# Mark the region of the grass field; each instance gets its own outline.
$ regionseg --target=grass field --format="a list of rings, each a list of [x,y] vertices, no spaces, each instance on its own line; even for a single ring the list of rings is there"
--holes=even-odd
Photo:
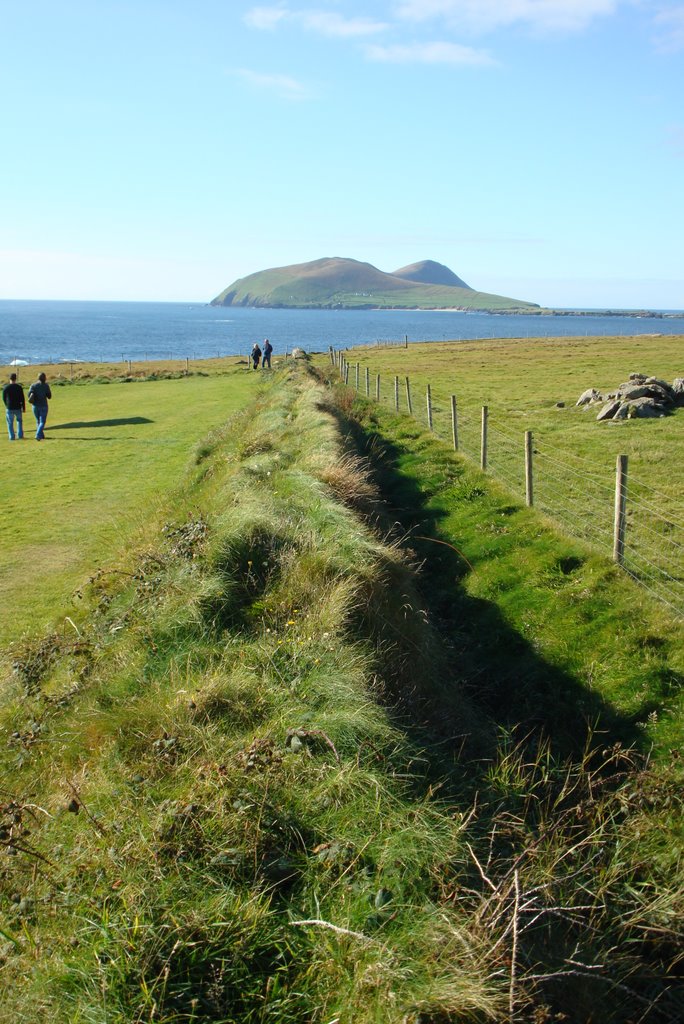
[[[374,392],[376,372],[381,374],[383,400],[393,402],[393,376],[400,375],[400,405],[405,408],[404,378],[408,375],[414,388],[414,408],[424,420],[424,385],[431,383],[436,414],[448,420],[450,394],[457,395],[463,447],[478,450],[481,406],[488,405],[491,423],[520,436],[529,429],[538,437],[612,469],[617,451],[625,451],[633,456],[636,473],[681,497],[684,478],[684,431],[679,429],[684,413],[658,420],[597,424],[593,413],[574,408],[577,398],[585,389],[614,390],[633,372],[643,372],[669,380],[684,375],[684,337],[677,336],[611,338],[504,339],[462,342],[426,343],[380,348],[355,348],[346,353],[349,362],[371,367],[371,387]],[[555,408],[558,402],[564,402],[564,408]]]
[[[660,419],[597,423],[596,409],[575,408],[580,393],[593,386],[605,393],[614,390],[635,371],[671,380],[684,375],[684,338],[677,336],[639,336],[630,338],[505,339],[456,343],[431,343],[349,350],[350,384],[355,385],[355,362],[360,364],[360,390],[365,393],[365,369],[369,370],[371,395],[375,395],[377,373],[380,377],[382,403],[394,407],[394,377],[398,376],[400,409],[406,410],[405,377],[410,377],[414,416],[426,424],[426,385],[431,387],[435,433],[451,439],[451,395],[457,396],[459,449],[479,463],[482,406],[489,407],[488,471],[500,480],[520,499],[524,499],[524,432],[533,432],[535,506],[555,519],[569,534],[590,541],[606,553],[612,549],[616,455],[625,453],[629,458],[626,565],[630,571],[682,614],[684,602],[684,408]]]
[[[680,698],[683,675],[681,628],[609,562],[568,541],[414,422],[362,401],[299,364],[280,372],[231,423],[200,443],[162,518],[139,545],[108,552],[108,570],[84,587],[74,626],[18,642],[0,713],[8,743],[0,745],[0,965],[5,1017],[17,1024],[229,1024],[329,1024],[336,1020],[358,1024],[590,1024],[680,1024],[682,948]]]
[[[93,368],[78,368],[73,385],[66,376],[63,386],[55,384],[56,368],[45,367],[53,392],[44,444],[34,441],[35,423],[29,406],[25,418],[25,440],[5,443],[3,466],[3,514],[0,523],[0,634],[7,642],[27,630],[40,631],[68,604],[71,593],[111,550],[121,548],[141,524],[155,517],[170,491],[179,484],[195,443],[239,408],[255,390],[255,376],[244,372],[244,367],[222,361],[222,374],[127,382],[114,379],[106,383],[82,382],[83,372],[94,373]],[[99,382],[120,371],[120,367],[96,367]]]

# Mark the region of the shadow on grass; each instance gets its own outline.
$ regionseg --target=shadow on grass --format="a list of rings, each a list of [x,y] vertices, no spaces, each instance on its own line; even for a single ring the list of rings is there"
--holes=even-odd
[[[644,940],[652,910],[630,895],[643,884],[650,840],[629,849],[630,826],[621,832],[624,794],[631,789],[652,798],[641,774],[648,757],[645,734],[638,724],[652,705],[645,696],[635,714],[622,715],[579,678],[548,660],[505,618],[496,602],[471,596],[461,584],[472,568],[452,545],[454,531],[446,532],[444,520],[454,512],[455,491],[489,503],[493,518],[515,516],[520,509],[495,498],[445,446],[417,434],[405,443],[385,438],[372,420],[366,428],[340,421],[351,443],[371,460],[377,483],[388,507],[384,525],[406,539],[422,564],[418,582],[425,608],[447,655],[428,676],[419,705],[403,707],[398,694],[399,727],[428,755],[426,775],[457,801],[469,798],[474,819],[469,829],[488,868],[497,871],[497,888],[477,862],[470,866],[469,885],[492,899],[519,869],[529,893],[550,884],[572,901],[578,892],[596,893],[591,932],[581,920],[539,918],[539,927],[525,924],[519,936],[518,961],[529,970],[542,963],[547,973],[534,995],[535,1013],[520,1020],[564,1019],[579,1024],[599,1019],[607,1024],[627,1024],[637,1019],[668,1024],[681,1020],[681,975],[673,967],[682,953],[674,933]],[[578,572],[584,560],[568,554],[560,538],[554,553],[561,574]],[[605,965],[595,976],[574,977],[572,963],[580,947],[590,962]],[[657,871],[649,883],[663,892],[676,892],[676,879],[663,883]],[[621,883],[602,888],[603,880],[620,863]],[[543,847],[549,860],[540,874],[534,865]],[[558,769],[565,764],[573,784],[566,790]],[[658,826],[667,829],[668,811],[663,802]],[[624,905],[630,905],[634,923],[626,924]],[[682,676],[671,672],[671,684],[681,686]],[[467,735],[479,716],[480,728]],[[586,620],[578,606],[578,625]],[[616,947],[630,955],[613,956]],[[545,600],[555,601],[552,588]]]
[[[377,430],[372,420],[367,426],[338,415],[339,426],[353,448],[370,460],[375,481],[387,506],[379,524],[381,531],[399,535],[415,554],[421,566],[417,582],[425,608],[445,650],[447,665],[446,685],[440,685],[431,702],[428,682],[417,732],[410,721],[400,723],[421,745],[431,746],[430,737],[442,745],[463,733],[464,696],[490,728],[509,730],[528,737],[533,744],[547,739],[556,755],[580,760],[592,735],[604,746],[617,742],[639,748],[643,743],[643,734],[632,718],[620,714],[578,678],[546,660],[527,638],[506,621],[497,603],[470,595],[460,583],[472,569],[467,557],[454,546],[454,538],[443,530],[442,521],[451,512],[442,502],[430,500],[443,488],[464,480],[468,471],[437,443],[421,439],[420,450],[438,482],[431,486],[429,480],[420,480],[401,469],[402,458],[417,455],[413,448],[390,441]],[[510,516],[519,509],[502,501],[499,512]],[[490,731],[490,740],[479,756],[492,756],[491,742],[499,742]],[[447,471],[451,480],[443,485],[438,478]],[[566,568],[569,573],[579,567],[570,559]],[[435,674],[444,673],[444,666],[435,666]],[[474,488],[475,500],[485,492]]]
[[[77,421],[55,424],[50,424],[49,430],[89,428],[112,427],[116,426],[149,424],[155,422],[145,417],[133,417],[92,421]]]

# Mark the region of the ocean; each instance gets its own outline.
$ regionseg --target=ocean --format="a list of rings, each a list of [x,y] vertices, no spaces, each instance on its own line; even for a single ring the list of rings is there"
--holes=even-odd
[[[198,359],[247,354],[253,343],[269,337],[277,355],[298,346],[313,351],[392,341],[429,341],[564,336],[684,334],[684,312],[660,316],[560,316],[502,315],[448,311],[382,310],[302,310],[217,307],[196,303],[39,301],[0,300],[0,364],[9,365],[15,360],[27,363],[144,361],[159,359]]]

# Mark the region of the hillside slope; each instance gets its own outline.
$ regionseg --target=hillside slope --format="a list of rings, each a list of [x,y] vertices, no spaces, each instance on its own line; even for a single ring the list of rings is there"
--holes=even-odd
[[[434,261],[427,260],[409,265],[393,272],[392,276],[424,284],[442,285],[453,286],[472,290],[467,284],[447,267]]]
[[[539,308],[533,304],[511,298],[477,291],[469,287],[447,268],[432,261],[426,261],[403,268],[395,274],[384,273],[370,264],[346,258],[325,258],[311,262],[265,270],[235,281],[212,301],[212,305],[293,308],[413,308],[433,309],[444,308],[487,311],[518,310]]]

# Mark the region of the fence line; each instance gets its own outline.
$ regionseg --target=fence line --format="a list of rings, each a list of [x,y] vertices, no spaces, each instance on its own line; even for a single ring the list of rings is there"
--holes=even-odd
[[[423,399],[417,401],[417,391],[407,376],[402,390],[397,376],[382,378],[376,374],[375,400],[394,411],[411,416],[499,481],[523,501],[559,523],[567,533],[589,543],[610,556],[625,572],[680,617],[684,616],[684,508],[671,497],[630,476],[625,455],[618,455],[616,468],[603,470],[599,464],[552,444],[536,432],[522,431],[517,435],[496,420],[496,409],[483,405],[477,415],[460,407],[455,396],[427,384]],[[341,380],[349,379],[343,355],[339,359]],[[365,366],[365,394],[370,397],[369,367]],[[361,392],[360,373],[356,372],[356,390]]]

